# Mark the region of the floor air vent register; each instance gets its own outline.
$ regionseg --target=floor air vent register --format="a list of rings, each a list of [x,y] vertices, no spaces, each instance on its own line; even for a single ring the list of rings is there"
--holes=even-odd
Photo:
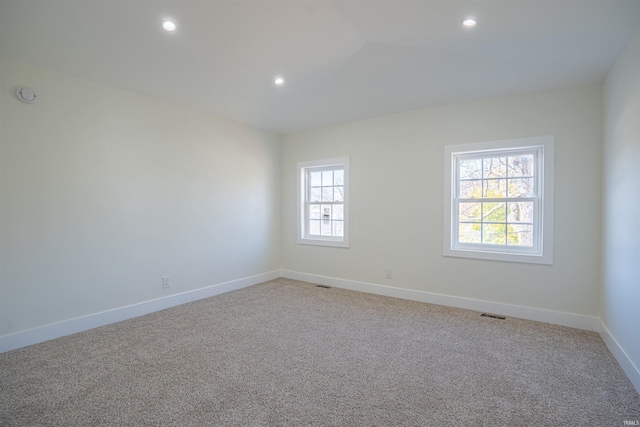
[[[479,316],[484,317],[494,318],[496,319],[505,320],[506,318],[506,316],[495,314],[483,313]]]

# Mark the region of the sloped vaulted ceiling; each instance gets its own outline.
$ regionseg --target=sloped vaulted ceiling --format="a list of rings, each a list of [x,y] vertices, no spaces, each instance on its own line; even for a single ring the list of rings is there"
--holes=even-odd
[[[375,1],[216,1],[176,0],[172,1],[114,0],[0,0],[0,53],[38,65],[220,115],[254,127],[285,134],[345,121],[465,100],[599,83],[621,49],[640,26],[640,0],[593,0],[409,1],[397,0]],[[174,19],[178,28],[174,33],[165,33],[160,24],[165,17]],[[460,21],[468,15],[478,18],[476,29],[463,28]],[[285,78],[285,84],[277,88],[272,82],[277,75]]]

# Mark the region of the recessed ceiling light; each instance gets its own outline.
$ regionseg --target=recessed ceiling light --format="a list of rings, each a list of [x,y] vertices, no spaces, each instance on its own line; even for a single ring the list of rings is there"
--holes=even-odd
[[[276,85],[280,86],[284,84],[284,79],[281,77],[276,77],[274,81],[275,85]]]
[[[464,19],[463,18],[462,25],[465,27],[469,28],[474,27],[477,23],[476,19],[471,17],[468,17]]]
[[[164,20],[166,21],[163,21],[162,26],[166,31],[172,32],[176,30],[176,24],[172,21],[168,20]]]

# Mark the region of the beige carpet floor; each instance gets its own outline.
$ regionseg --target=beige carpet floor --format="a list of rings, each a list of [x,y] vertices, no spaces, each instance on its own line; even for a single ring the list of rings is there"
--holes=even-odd
[[[503,320],[479,316],[476,312],[359,293],[284,279],[276,280],[93,330],[0,354],[0,426],[325,426],[620,426],[640,420],[640,398],[596,333],[507,317]]]

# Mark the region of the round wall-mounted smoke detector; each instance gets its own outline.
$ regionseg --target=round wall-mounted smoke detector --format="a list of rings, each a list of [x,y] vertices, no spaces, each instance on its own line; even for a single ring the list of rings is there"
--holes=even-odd
[[[16,95],[18,98],[20,100],[27,103],[31,103],[35,102],[37,98],[37,94],[36,93],[33,89],[26,87],[21,87],[16,90]]]

